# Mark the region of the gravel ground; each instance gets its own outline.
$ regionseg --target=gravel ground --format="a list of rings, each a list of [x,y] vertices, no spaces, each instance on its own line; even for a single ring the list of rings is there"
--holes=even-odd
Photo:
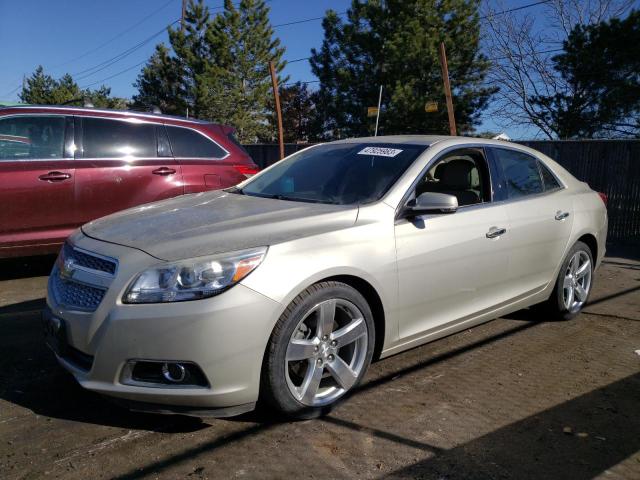
[[[318,478],[529,479],[569,479],[616,478],[640,479],[640,353],[640,267],[640,262],[609,256],[597,274],[592,300],[584,313],[570,322],[547,322],[525,310],[373,364],[361,388],[329,416],[320,420],[278,424],[264,411],[233,419],[222,420],[130,413],[99,396],[82,390],[56,363],[41,341],[39,320],[51,258],[0,261],[0,479],[47,478]]]

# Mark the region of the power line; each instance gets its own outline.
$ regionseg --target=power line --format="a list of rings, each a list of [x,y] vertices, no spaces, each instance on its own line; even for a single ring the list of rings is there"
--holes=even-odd
[[[165,32],[169,28],[181,20],[177,19],[165,27],[140,42],[120,53],[94,66],[72,74],[72,76],[77,77],[76,80],[80,80],[88,77],[94,75],[94,74],[107,68],[125,58],[148,43],[152,40]]]
[[[99,50],[125,35],[137,27],[151,18],[164,9],[176,0],[169,0],[161,6],[150,14],[146,16],[134,24],[98,46],[93,48],[78,56],[72,59],[62,63],[51,67],[51,70],[54,70],[62,66],[67,65],[83,58]]]
[[[85,89],[90,87],[104,82],[105,81],[121,75],[129,71],[146,63],[147,63],[147,59],[127,68],[118,72],[114,74],[97,81],[91,83],[84,86],[80,87],[81,89]]]
[[[322,20],[326,17],[323,16],[321,17],[315,17],[297,20],[289,22],[273,25],[272,28],[277,28],[279,27],[292,25],[310,22],[313,21]],[[337,13],[335,14],[339,16],[345,15],[349,12],[346,11]]]
[[[548,3],[552,0],[542,0],[535,2],[531,3],[497,12],[486,14],[478,18],[481,20],[513,12]]]

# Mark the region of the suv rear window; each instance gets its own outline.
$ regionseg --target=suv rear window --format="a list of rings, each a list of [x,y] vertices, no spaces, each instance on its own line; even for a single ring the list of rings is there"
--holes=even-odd
[[[191,129],[166,125],[172,150],[175,157],[190,158],[197,158],[220,159],[224,158],[228,154],[221,147],[203,135]]]
[[[83,158],[117,158],[134,157],[143,158],[156,157],[157,153],[155,130],[155,125],[146,123],[135,123],[126,121],[94,118],[82,118],[83,140]]]

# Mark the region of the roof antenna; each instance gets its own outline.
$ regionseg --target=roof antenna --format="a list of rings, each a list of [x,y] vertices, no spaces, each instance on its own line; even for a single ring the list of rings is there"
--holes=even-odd
[[[162,112],[160,108],[158,106],[154,105],[151,108],[151,112],[154,114],[162,114]]]
[[[83,102],[83,106],[86,108],[94,108],[94,105],[90,98],[84,98]]]

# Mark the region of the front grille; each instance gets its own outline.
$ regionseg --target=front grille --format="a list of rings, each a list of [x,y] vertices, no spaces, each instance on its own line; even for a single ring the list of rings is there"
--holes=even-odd
[[[112,275],[116,272],[116,262],[100,257],[89,254],[77,249],[73,248],[69,244],[65,244],[63,254],[65,259],[72,259],[75,264],[82,267],[94,270],[108,273]]]
[[[104,297],[106,291],[103,289],[79,283],[72,280],[68,280],[61,278],[60,273],[57,266],[52,270],[52,281],[51,286],[57,302],[67,307],[87,311],[95,311]]]

